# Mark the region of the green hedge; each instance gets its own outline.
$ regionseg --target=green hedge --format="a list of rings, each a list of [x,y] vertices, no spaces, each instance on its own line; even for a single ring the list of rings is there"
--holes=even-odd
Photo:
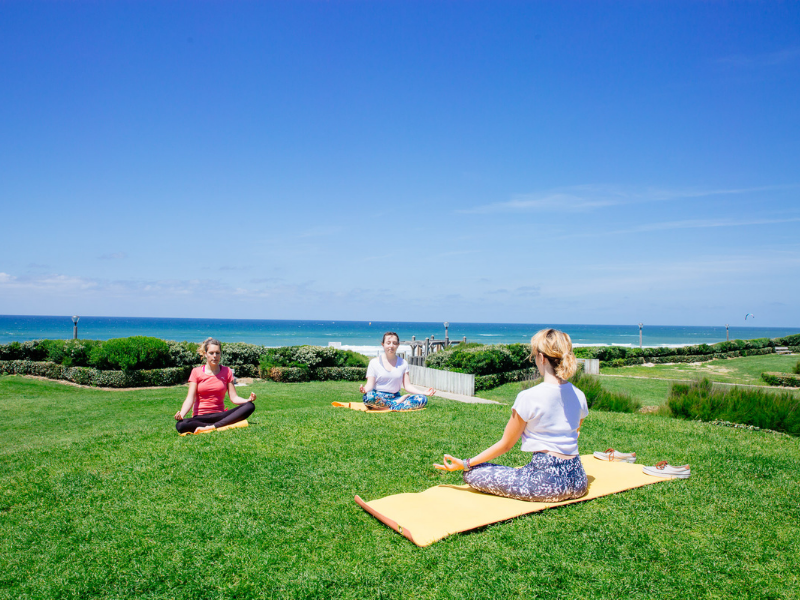
[[[367,367],[321,367],[312,370],[311,373],[313,380],[324,381],[366,381]]]
[[[449,371],[474,374],[478,376],[483,376],[528,369],[533,365],[529,360],[530,344],[514,344],[504,345],[490,345],[473,348],[448,350],[431,354],[426,358],[426,367]]]
[[[722,420],[785,432],[795,436],[800,435],[800,402],[791,392],[779,393],[751,388],[734,387],[726,390],[714,389],[709,379],[705,378],[700,381],[689,384],[673,383],[668,401],[668,406],[673,415],[680,418],[695,419],[706,421]]]
[[[503,384],[511,382],[515,382],[531,380],[537,378],[539,374],[536,368],[523,369],[487,375],[475,375],[475,392],[479,391],[491,389]]]
[[[46,361],[10,360],[0,360],[0,373],[5,374],[33,375],[58,380],[63,380],[90,386],[119,388],[134,387],[165,386],[182,384],[187,382],[191,367],[176,367],[160,369],[130,371],[114,370],[100,370],[90,367],[70,367]]]
[[[800,375],[791,373],[769,372],[761,372],[761,378],[768,384],[773,386],[796,387],[800,387]]]
[[[623,412],[630,413],[638,411],[641,406],[641,401],[632,398],[629,394],[622,392],[611,392],[604,389],[601,384],[600,379],[594,376],[584,374],[580,369],[570,380],[574,386],[581,390],[586,397],[589,409],[610,412]]]
[[[260,364],[262,370],[274,367],[294,367],[310,369],[332,367],[367,367],[370,359],[366,356],[349,350],[342,350],[331,347],[311,346],[307,345],[263,349],[260,359],[256,364]]]
[[[311,369],[299,367],[266,367],[260,370],[261,378],[267,378],[277,382],[283,382],[290,383],[312,381],[365,381],[367,368],[363,367],[322,367]]]
[[[717,359],[724,359],[745,356],[761,355],[774,353],[774,349],[770,347],[758,349],[751,349],[738,351],[718,352],[706,354],[690,355],[678,355],[630,356],[626,358],[617,358],[609,360],[601,360],[600,365],[603,367],[620,367],[648,363],[656,364],[671,363],[682,363],[705,362]]]

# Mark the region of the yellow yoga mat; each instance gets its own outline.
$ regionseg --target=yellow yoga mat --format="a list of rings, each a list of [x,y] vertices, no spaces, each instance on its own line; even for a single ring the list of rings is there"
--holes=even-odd
[[[216,432],[220,432],[232,429],[248,427],[249,425],[247,420],[243,420],[232,424],[211,430],[202,431],[197,434]],[[186,432],[179,434],[181,437],[189,435],[195,435],[195,432]]]
[[[554,503],[530,502],[500,497],[476,491],[468,486],[442,485],[430,488],[420,493],[407,493],[394,495],[365,503],[358,495],[354,500],[366,511],[422,548],[451,534],[465,531],[549,508],[584,501],[667,480],[643,474],[641,465],[597,460],[590,455],[583,455],[581,459],[589,480],[589,492],[581,498]]]
[[[425,410],[425,407],[417,409],[405,410],[394,410],[387,408],[369,408],[362,402],[332,402],[332,406],[336,407],[347,408],[353,410],[362,412],[375,413],[405,412],[412,412],[421,410]]]

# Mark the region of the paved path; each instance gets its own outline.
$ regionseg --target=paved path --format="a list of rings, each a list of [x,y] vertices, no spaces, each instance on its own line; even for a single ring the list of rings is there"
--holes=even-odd
[[[465,403],[474,404],[502,404],[498,402],[482,398],[446,392],[437,390],[434,397],[440,397]]]

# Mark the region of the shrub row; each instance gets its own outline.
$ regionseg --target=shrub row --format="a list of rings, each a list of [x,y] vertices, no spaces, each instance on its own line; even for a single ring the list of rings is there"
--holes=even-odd
[[[533,380],[539,376],[537,369],[533,368],[523,369],[487,375],[476,375],[475,380],[475,392],[479,391],[491,389],[506,383]]]
[[[791,373],[769,372],[761,372],[761,378],[768,384],[773,386],[796,387],[800,387],[800,375]]]
[[[114,370],[101,370],[90,367],[70,367],[47,361],[9,360],[0,360],[0,373],[5,374],[33,375],[52,379],[69,381],[83,385],[118,388],[134,387],[165,386],[181,384],[186,382],[190,371],[190,367],[176,367],[159,369],[130,371]]]
[[[732,356],[746,356],[752,354],[754,350],[764,350],[766,354],[772,352],[776,346],[800,347],[800,334],[793,335],[775,339],[761,338],[749,340],[734,340],[716,343],[711,345],[705,344],[672,348],[668,347],[654,348],[635,348],[615,346],[609,347],[583,347],[575,349],[575,354],[580,358],[596,358],[602,361],[633,358],[646,358],[645,362],[658,362],[654,359],[659,357],[698,356],[718,354],[739,353]],[[745,355],[744,351],[750,351]],[[679,362],[676,360],[667,362]]]
[[[134,336],[127,338],[117,338],[104,341],[92,340],[37,340],[19,343],[0,344],[0,360],[10,360],[45,361],[69,367],[92,367],[102,370],[135,370],[190,366],[199,365],[202,361],[197,352],[197,344],[170,342],[146,336]]]
[[[260,370],[261,378],[267,378],[277,382],[293,383],[311,381],[332,381],[336,380],[353,381],[365,381],[367,368],[363,367],[320,367],[312,369],[297,367],[266,367]]]
[[[711,345],[705,344],[673,348],[667,347],[661,348],[597,347],[582,347],[574,349],[577,358],[595,358],[601,360],[601,366],[624,366],[647,363],[686,362],[702,362],[717,359],[773,353],[776,346],[785,346],[800,350],[800,334],[780,338],[726,341]],[[430,368],[486,376],[526,369],[530,368],[530,344],[511,344],[452,349],[428,355],[425,365]]]
[[[697,419],[705,421],[722,420],[785,432],[795,436],[800,435],[800,401],[791,393],[776,393],[750,388],[735,387],[725,390],[713,389],[710,381],[706,378],[691,384],[673,384],[668,401],[668,406],[674,416],[681,418]]]
[[[457,348],[435,353],[428,356],[426,360],[426,367],[449,371],[475,374],[477,376],[483,376],[529,369],[532,364],[529,359],[530,353],[530,344],[510,344],[508,345],[493,345],[462,349]]]
[[[310,369],[330,367],[367,367],[369,363],[369,358],[356,352],[329,347],[311,346],[292,346],[285,347],[262,349],[260,359],[254,364],[260,364],[262,370],[274,367],[293,367],[305,369]]]
[[[600,365],[603,367],[620,367],[648,363],[658,364],[667,363],[680,363],[705,362],[717,359],[721,359],[768,354],[774,353],[773,347],[765,347],[765,348],[723,352],[717,352],[708,354],[688,355],[672,355],[632,356],[625,358],[617,358],[609,360],[601,360]]]
[[[599,378],[584,374],[580,369],[570,380],[574,386],[581,390],[586,396],[588,406],[591,410],[595,410],[611,412],[623,412],[630,413],[638,411],[641,406],[640,401],[632,398],[629,394],[622,392],[611,392],[603,389]]]

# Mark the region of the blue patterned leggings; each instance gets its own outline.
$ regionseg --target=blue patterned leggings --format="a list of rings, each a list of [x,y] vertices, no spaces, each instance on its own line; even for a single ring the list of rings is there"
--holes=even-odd
[[[549,502],[557,502],[582,497],[588,490],[588,480],[579,456],[571,459],[562,459],[543,452],[536,452],[528,465],[519,468],[515,468],[488,463],[479,464],[463,474],[463,478],[466,483],[477,490],[492,494],[526,501]]]
[[[428,401],[428,397],[420,394],[411,395],[400,401],[401,396],[400,392],[394,393],[383,392],[375,390],[371,391],[363,395],[363,401],[368,407],[377,408],[387,408],[398,411],[419,409],[425,407]]]

